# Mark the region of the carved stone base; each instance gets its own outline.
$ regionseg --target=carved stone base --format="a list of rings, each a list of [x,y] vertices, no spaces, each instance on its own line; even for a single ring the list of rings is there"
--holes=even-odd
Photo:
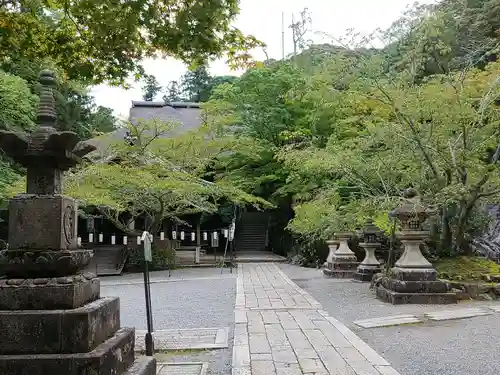
[[[42,278],[61,277],[75,274],[80,270],[84,269],[89,263],[93,255],[93,251],[88,249],[76,250],[25,250],[18,249],[16,250],[6,250],[0,251],[0,273],[5,274],[7,278],[15,279],[28,278]]]
[[[33,354],[82,353],[91,351],[111,337],[120,328],[119,299],[115,297],[106,297],[98,300],[79,308],[70,310],[0,311],[0,332],[4,332],[0,341],[0,355],[13,354]]]
[[[363,266],[361,263],[358,267],[356,272],[353,277],[356,280],[363,282],[371,282],[373,278],[374,275],[381,272],[382,271],[382,267],[378,266]]]
[[[53,195],[21,194],[11,199],[9,205],[9,248],[14,250],[19,249],[62,250],[73,250],[77,249],[77,218],[78,206],[76,200],[70,197],[57,194]]]
[[[88,273],[75,275],[57,278],[17,279],[6,279],[0,280],[0,310],[42,310],[65,309],[73,309],[81,307],[90,302],[94,301],[100,297],[100,281],[94,274]]]
[[[356,272],[355,269],[351,270],[332,270],[324,267],[323,272],[324,276],[331,278],[344,279],[348,279],[352,278],[355,272]]]
[[[135,336],[135,330],[132,328],[120,328],[115,335],[98,346],[93,351],[86,353],[64,354],[52,354],[0,355],[0,374],[5,375],[22,375],[26,374],[35,375],[60,374],[69,375],[106,375],[113,374],[120,375],[125,373],[134,362],[135,358],[134,350]]]
[[[388,277],[382,277],[376,289],[377,299],[394,304],[448,304],[457,302],[456,294],[451,291],[449,284],[443,281],[437,280],[435,270],[431,268],[423,269],[405,269],[396,267],[391,270],[391,275]]]
[[[404,293],[392,291],[387,289],[383,286],[379,285],[376,290],[377,298],[381,300],[395,305],[398,304],[451,304],[457,302],[456,294],[451,292],[445,293]]]
[[[359,263],[354,255],[350,255],[340,256],[334,255],[332,263],[328,263],[327,266],[323,269],[323,273],[326,277],[335,278],[352,278],[354,274],[357,270]]]

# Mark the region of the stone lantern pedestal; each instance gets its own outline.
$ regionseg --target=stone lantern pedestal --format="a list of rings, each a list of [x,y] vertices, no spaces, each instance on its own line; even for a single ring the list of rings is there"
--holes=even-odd
[[[324,264],[323,263],[323,268],[329,268],[328,264],[332,264],[334,255],[338,248],[339,244],[340,244],[338,240],[334,239],[326,241],[327,245],[328,245],[329,251],[327,258]]]
[[[440,304],[457,303],[456,294],[451,292],[449,284],[437,279],[437,273],[430,262],[423,256],[420,250],[420,246],[428,236],[428,232],[422,230],[421,225],[430,214],[419,202],[417,194],[413,189],[409,189],[405,194],[407,202],[393,211],[393,215],[401,221],[402,230],[398,235],[404,246],[404,252],[391,270],[390,275],[381,278],[376,290],[376,294],[379,299],[394,304]]]
[[[370,282],[375,274],[381,272],[382,268],[380,263],[375,256],[375,252],[381,245],[378,241],[381,231],[373,222],[371,219],[368,219],[364,227],[360,232],[360,236],[363,241],[359,245],[365,249],[365,257],[358,267],[357,271],[354,275],[354,279],[363,282]]]
[[[80,140],[74,132],[59,131],[54,128],[56,116],[51,86],[55,84],[55,78],[52,72],[43,71],[40,78],[42,89],[38,114],[38,127],[29,136],[0,130],[0,148],[8,155],[27,168],[27,193],[19,195],[12,199],[9,206],[9,249],[0,252],[0,273],[4,273],[7,278],[0,280],[0,375],[156,375],[156,360],[152,357],[135,358],[135,329],[120,327],[120,299],[113,297],[100,298],[100,280],[93,274],[80,272],[92,259],[92,250],[80,249],[77,243],[77,202],[72,198],[61,195],[61,181],[63,172],[77,164],[83,156],[96,148]]]
[[[333,255],[331,262],[327,264],[327,268],[323,268],[323,273],[326,277],[339,278],[352,278],[357,269],[359,263],[353,251],[348,247],[348,241],[354,234],[350,232],[340,232],[338,233],[334,233],[339,242],[339,246]]]

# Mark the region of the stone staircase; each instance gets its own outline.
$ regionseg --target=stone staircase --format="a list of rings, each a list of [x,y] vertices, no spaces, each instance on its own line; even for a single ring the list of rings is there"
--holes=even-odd
[[[268,223],[268,214],[261,212],[244,212],[236,229],[235,247],[236,253],[263,251],[266,249],[266,234]]]
[[[85,271],[92,272],[99,276],[119,275],[122,273],[125,263],[125,259],[123,259],[124,253],[124,247],[117,245],[111,245],[107,246],[100,246],[93,248],[94,252],[94,256]]]

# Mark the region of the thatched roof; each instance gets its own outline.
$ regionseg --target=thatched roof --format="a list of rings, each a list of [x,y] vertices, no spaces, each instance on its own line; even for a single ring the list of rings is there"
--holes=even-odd
[[[170,121],[180,124],[170,132],[163,134],[162,137],[168,137],[196,129],[201,126],[201,109],[199,103],[185,102],[168,102],[161,101],[157,102],[151,101],[132,101],[132,105],[130,109],[129,121],[136,125],[141,119],[146,121],[156,119],[162,121]],[[97,153],[107,148],[114,141],[124,140],[128,131],[127,127],[119,128],[114,131],[92,139],[87,141],[97,147]]]

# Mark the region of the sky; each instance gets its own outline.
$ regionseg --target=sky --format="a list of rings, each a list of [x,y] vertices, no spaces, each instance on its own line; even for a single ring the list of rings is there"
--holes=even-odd
[[[306,6],[311,14],[312,24],[308,37],[315,42],[330,42],[328,35],[338,38],[346,34],[346,30],[352,29],[362,34],[369,34],[376,29],[389,27],[413,1],[402,0],[273,0],[240,0],[240,13],[233,25],[245,33],[253,35],[266,44],[268,57],[278,59],[282,56],[282,15],[284,11],[285,29],[285,54],[291,53],[293,49],[291,30],[286,26],[292,23],[292,14],[297,17]],[[127,119],[132,100],[141,100],[141,82],[135,83],[131,80],[132,88],[127,90],[121,88],[102,85],[96,86],[92,89],[91,93],[95,98],[97,104],[112,108],[116,115]],[[143,65],[147,74],[155,75],[162,86],[166,86],[171,80],[179,80],[186,70],[186,66],[181,62],[171,58],[165,59],[145,59]],[[210,71],[212,75],[238,75],[242,73],[230,70],[223,60],[210,63]],[[264,53],[256,50],[252,55],[258,60],[264,60]],[[421,3],[431,3],[433,0],[421,1]]]

